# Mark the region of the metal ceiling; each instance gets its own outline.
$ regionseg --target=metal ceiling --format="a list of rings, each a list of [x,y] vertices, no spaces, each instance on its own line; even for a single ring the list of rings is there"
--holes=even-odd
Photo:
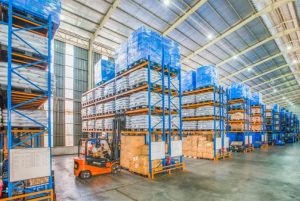
[[[204,65],[215,64],[219,69],[222,83],[227,86],[232,82],[243,82],[251,86],[252,90],[261,92],[266,103],[280,101],[298,103],[300,95],[288,96],[291,92],[299,90],[300,79],[299,68],[300,45],[299,16],[300,0],[179,0],[62,0],[62,8],[61,25],[57,34],[56,39],[67,41],[85,48],[96,51],[109,56],[113,55],[114,51],[129,35],[132,31],[140,26],[145,25],[167,36],[181,44],[182,60],[182,68],[186,70],[195,69],[199,66]]]

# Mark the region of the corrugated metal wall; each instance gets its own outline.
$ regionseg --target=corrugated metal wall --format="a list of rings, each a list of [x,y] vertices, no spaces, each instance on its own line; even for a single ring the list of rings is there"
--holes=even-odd
[[[77,144],[79,140],[82,136],[81,127],[82,123],[81,116],[81,96],[83,92],[87,91],[88,87],[88,81],[87,83],[88,77],[88,51],[84,49],[74,46],[74,68],[73,73],[74,99],[73,117],[74,129],[74,144]]]
[[[82,135],[81,128],[82,124],[81,115],[81,96],[83,92],[87,91],[88,87],[88,50],[55,40],[54,43],[54,52],[53,59],[54,73],[56,77],[56,87],[55,92],[53,95],[54,100],[53,111],[53,146],[70,146],[77,145],[79,140]],[[94,53],[93,58],[93,64],[95,65],[102,57],[99,53]]]
[[[65,43],[58,41],[54,40],[54,57],[53,62],[54,72],[56,79],[56,87],[55,91],[53,95],[53,146],[64,146],[65,144],[65,135],[64,124],[65,120],[64,105],[65,103],[64,98],[65,96],[64,91],[65,69]]]

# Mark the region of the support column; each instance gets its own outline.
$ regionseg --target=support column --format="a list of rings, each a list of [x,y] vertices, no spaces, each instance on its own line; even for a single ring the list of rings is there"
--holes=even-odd
[[[90,40],[89,42],[88,59],[88,90],[92,89],[94,85],[94,76],[93,59],[93,40]]]

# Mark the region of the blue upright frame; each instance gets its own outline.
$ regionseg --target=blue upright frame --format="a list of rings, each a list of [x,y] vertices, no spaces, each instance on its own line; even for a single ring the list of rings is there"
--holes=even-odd
[[[46,24],[41,24],[40,26],[36,26],[24,28],[13,28],[13,9],[19,9],[13,5],[13,0],[10,0],[8,6],[8,66],[7,73],[8,71],[7,88],[7,126],[8,148],[8,160],[10,156],[10,151],[17,146],[21,145],[32,139],[37,138],[44,134],[46,131],[48,134],[48,147],[51,148],[52,145],[51,140],[52,133],[51,132],[51,51],[52,29],[52,21],[51,14],[48,18]],[[11,113],[14,112],[27,119],[42,127],[41,131],[32,135],[16,144],[13,143],[12,124]],[[35,98],[16,105],[12,105],[12,88],[13,84],[12,79],[12,75],[15,75],[37,88],[37,90],[43,94]],[[13,49],[12,38],[13,34],[15,36],[27,46],[34,52],[41,56],[43,59],[39,61],[21,65],[16,67],[12,67],[12,57]],[[20,107],[33,102],[43,98],[47,96],[48,104],[48,125],[44,125],[37,120],[33,119],[19,111],[15,110]],[[47,91],[43,90],[39,86],[18,73],[17,69],[21,68],[30,67],[35,65],[39,63],[48,63]],[[48,53],[47,55],[43,55],[38,51],[31,45],[19,36],[17,32],[22,31],[38,30],[39,29],[48,29],[48,45],[47,49]],[[41,185],[37,187],[28,189],[27,190],[23,189],[23,192],[26,193],[47,189],[53,189],[52,172],[52,154],[50,149],[50,169],[49,184]],[[7,180],[8,186],[8,196],[11,197],[13,196],[13,192],[17,189],[17,185],[21,182],[12,182],[10,179],[10,162],[8,162],[8,176]],[[32,21],[32,19],[26,16],[20,16],[27,20]],[[19,16],[21,14],[15,14]]]

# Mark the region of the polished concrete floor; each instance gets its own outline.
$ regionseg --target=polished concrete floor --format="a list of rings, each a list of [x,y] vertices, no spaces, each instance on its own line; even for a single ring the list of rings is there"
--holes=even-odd
[[[104,175],[95,177],[85,181],[74,178],[73,173],[73,156],[66,156],[54,157],[53,163],[55,171],[56,189],[57,199],[60,201],[71,201],[75,200],[86,201],[108,201],[154,200],[175,201],[192,201],[196,200],[211,201],[294,201],[300,201],[300,142],[282,147],[271,147],[268,151],[256,150],[252,153],[244,154],[234,154],[234,159],[216,162],[205,160],[185,159],[187,166],[187,172],[181,173],[167,177],[161,177],[152,181],[124,171],[117,175]]]

